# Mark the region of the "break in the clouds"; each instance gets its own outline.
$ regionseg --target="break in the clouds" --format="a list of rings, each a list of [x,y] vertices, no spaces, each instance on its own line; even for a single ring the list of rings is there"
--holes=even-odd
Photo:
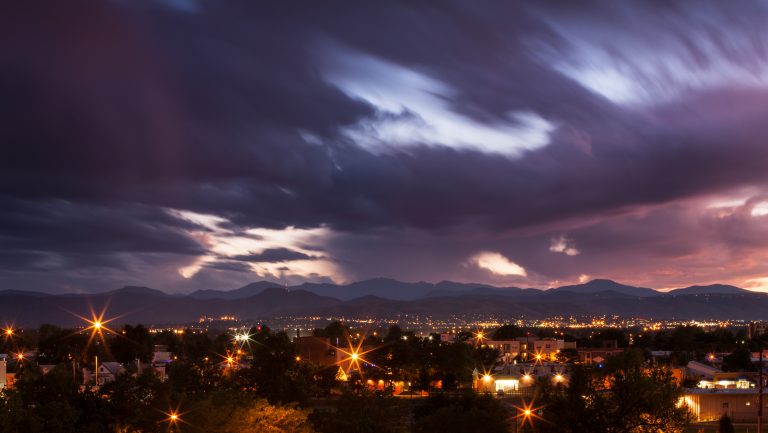
[[[261,278],[293,284],[302,281],[349,281],[380,276],[411,280],[453,280],[541,287],[603,277],[660,289],[718,282],[768,290],[768,171],[768,73],[768,10],[764,4],[582,2],[578,4],[533,2],[348,2],[271,5],[248,1],[74,1],[46,5],[19,2],[0,16],[0,138],[0,289],[95,292],[134,283],[179,292],[202,288],[233,288]]]

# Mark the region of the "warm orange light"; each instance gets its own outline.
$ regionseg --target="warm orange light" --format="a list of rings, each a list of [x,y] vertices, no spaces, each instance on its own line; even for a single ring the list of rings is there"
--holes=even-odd
[[[531,380],[531,376],[529,374],[525,374],[523,377],[523,379],[527,381],[530,380]]]
[[[522,423],[526,423],[533,427],[534,420],[539,418],[535,412],[539,409],[534,406],[532,401],[527,403],[522,401],[522,406],[516,408],[519,410],[518,414],[515,418],[519,418]]]
[[[353,344],[348,336],[348,349],[346,350],[339,347],[335,348],[347,356],[346,358],[337,362],[337,364],[347,364],[344,368],[347,372],[354,370],[360,370],[360,363],[371,364],[363,357],[377,348],[373,348],[365,351],[361,350],[365,338],[358,339],[356,344]]]
[[[13,329],[9,328],[8,327],[5,331],[5,335],[9,337],[13,335],[14,331]]]
[[[20,361],[24,359],[24,353],[21,352],[17,354],[17,359]]]
[[[296,362],[300,362],[301,361],[301,357],[300,356],[296,356],[295,358]]]
[[[563,377],[561,374],[557,374],[555,375],[555,379],[558,383],[559,382],[563,381],[564,378]]]
[[[491,376],[489,374],[485,374],[483,377],[483,381],[486,382],[490,382],[491,380]]]
[[[170,415],[170,420],[174,422],[178,420],[178,415],[174,413]]]
[[[101,329],[102,325],[102,323],[98,320],[97,320],[93,322],[92,327],[97,331]]]
[[[234,358],[232,357],[227,357],[227,362],[231,364],[232,363],[234,362]]]

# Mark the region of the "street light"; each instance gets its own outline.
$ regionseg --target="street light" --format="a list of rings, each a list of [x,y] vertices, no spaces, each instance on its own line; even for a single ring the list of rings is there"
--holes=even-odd
[[[518,432],[523,424],[527,423],[533,427],[533,420],[538,417],[534,412],[538,409],[533,406],[533,402],[527,404],[523,402],[522,406],[517,408],[519,412],[516,417],[515,427]]]

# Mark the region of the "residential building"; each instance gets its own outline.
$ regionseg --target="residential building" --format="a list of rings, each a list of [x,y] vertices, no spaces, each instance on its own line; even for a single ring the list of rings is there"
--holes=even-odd
[[[602,364],[608,357],[623,353],[624,352],[624,348],[612,347],[582,347],[577,349],[580,362],[587,364]]]
[[[155,345],[153,349],[153,353],[151,361],[151,366],[157,376],[163,381],[167,379],[167,367],[173,360],[173,354],[169,351],[165,345]]]
[[[758,392],[756,388],[743,388],[723,389],[713,388],[707,389],[696,388],[687,390],[681,398],[679,404],[684,405],[689,409],[694,422],[716,421],[726,414],[735,422],[753,422],[757,421],[758,401]],[[764,401],[765,406],[764,411],[768,408],[768,397]]]
[[[713,380],[716,374],[721,372],[720,370],[712,366],[708,365],[695,361],[691,361],[687,364],[688,376],[699,380],[708,379]]]
[[[113,382],[116,380],[119,375],[124,373],[125,369],[120,363],[114,362],[103,362],[98,364],[97,369],[97,374],[94,374],[93,371],[83,367],[83,376],[84,384],[89,384],[102,385]]]
[[[316,365],[322,367],[337,365],[342,358],[346,357],[344,353],[331,344],[330,338],[324,337],[307,336],[303,337],[295,337],[294,342],[296,355],[302,360]]]
[[[765,334],[768,330],[768,321],[759,321],[757,322],[751,322],[748,326],[747,331],[748,329],[748,338],[751,339],[759,336]]]
[[[520,341],[516,340],[488,340],[485,345],[499,351],[499,360],[503,363],[512,363],[514,359],[520,352]]]

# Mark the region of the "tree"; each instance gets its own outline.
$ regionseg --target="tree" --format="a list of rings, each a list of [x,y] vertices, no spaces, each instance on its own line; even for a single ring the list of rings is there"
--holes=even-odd
[[[331,341],[332,344],[341,344],[343,345],[346,341],[350,334],[350,330],[348,326],[344,324],[339,321],[333,321],[327,325],[324,329],[316,329],[313,333],[314,336],[323,337],[328,337]]]
[[[110,352],[117,361],[127,365],[133,363],[137,358],[143,362],[149,362],[152,352],[152,338],[148,330],[144,326],[140,325],[134,327],[130,325],[125,325],[118,335],[111,338],[109,341]]]
[[[576,349],[572,348],[567,348],[562,350],[557,354],[557,358],[558,362],[567,363],[576,363],[580,361],[579,353]]]
[[[751,359],[751,353],[747,347],[739,346],[730,354],[724,357],[722,367],[724,371],[749,371],[754,369]]]
[[[407,420],[407,413],[404,406],[405,402],[399,401],[395,398],[364,392],[360,394],[347,393],[335,401],[331,409],[318,410],[311,414],[310,418],[317,431],[323,433],[404,433]]]
[[[448,397],[442,394],[431,397],[421,406],[415,410],[415,433],[505,433],[509,432],[510,427],[507,421],[509,415],[498,400],[490,396],[479,396],[473,393],[466,393],[459,397]]]
[[[725,414],[719,419],[718,428],[717,433],[735,433],[735,429],[729,416]]]
[[[498,328],[493,334],[493,340],[499,341],[508,340],[513,340],[519,337],[524,336],[524,332],[517,326],[512,324],[505,324]]]
[[[537,424],[537,431],[546,432],[582,433],[592,432],[619,433],[624,432],[643,433],[660,432],[681,432],[690,419],[686,408],[676,406],[682,391],[674,384],[671,372],[665,369],[645,367],[641,352],[631,350],[609,358],[603,369],[575,366],[570,379],[568,387],[546,381],[537,384],[537,403],[543,406],[543,421]]]
[[[308,419],[309,411],[297,408],[295,404],[283,405],[270,405],[267,401],[262,399],[246,407],[238,408],[228,422],[218,432],[224,433],[315,433]]]

